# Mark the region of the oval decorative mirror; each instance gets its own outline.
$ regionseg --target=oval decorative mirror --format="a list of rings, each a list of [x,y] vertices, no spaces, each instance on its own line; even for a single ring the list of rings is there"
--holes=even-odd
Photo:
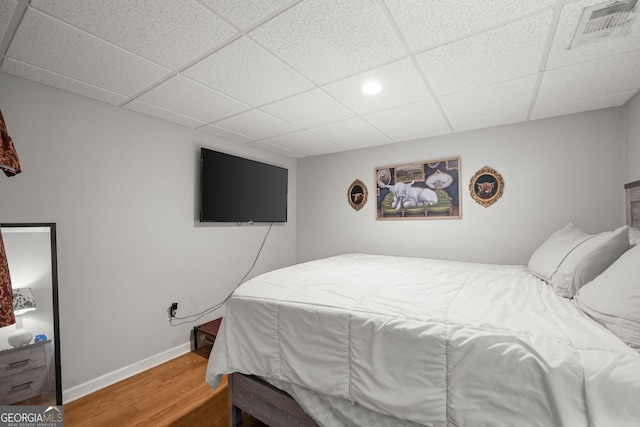
[[[56,228],[54,223],[2,223],[0,229],[5,250],[13,296],[13,305],[16,324],[0,327],[0,405],[62,405],[59,334],[57,264],[56,241]]]

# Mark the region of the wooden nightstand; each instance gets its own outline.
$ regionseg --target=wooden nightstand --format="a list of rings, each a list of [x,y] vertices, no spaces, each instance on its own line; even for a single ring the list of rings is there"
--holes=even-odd
[[[44,394],[55,393],[55,376],[53,366],[53,353],[51,341],[44,341],[7,350],[0,351],[0,405],[7,405]]]
[[[218,333],[222,319],[223,318],[219,318],[201,325],[195,326],[193,330],[194,334],[194,350],[197,350],[198,346],[198,333],[202,333],[206,336],[210,337],[214,340]]]

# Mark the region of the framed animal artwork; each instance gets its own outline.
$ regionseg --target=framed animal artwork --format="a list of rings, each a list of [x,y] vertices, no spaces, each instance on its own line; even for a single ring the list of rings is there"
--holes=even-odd
[[[460,192],[460,157],[408,164],[375,168],[375,174],[377,186],[376,215],[376,220],[421,219],[461,219]]]
[[[502,196],[504,188],[504,182],[502,176],[495,170],[487,166],[485,166],[477,172],[472,178],[469,185],[470,194],[473,199],[482,206],[487,207],[493,204]]]

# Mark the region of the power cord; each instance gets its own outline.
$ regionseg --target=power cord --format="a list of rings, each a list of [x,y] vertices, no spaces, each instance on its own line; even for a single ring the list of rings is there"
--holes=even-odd
[[[177,326],[189,323],[193,323],[195,322],[223,306],[228,300],[236,289],[242,284],[254,268],[261,253],[274,223],[271,222],[256,256],[253,263],[249,269],[223,301],[202,311],[202,312],[181,317],[170,316],[169,321],[171,326]],[[172,322],[176,319],[183,322],[176,323]]]

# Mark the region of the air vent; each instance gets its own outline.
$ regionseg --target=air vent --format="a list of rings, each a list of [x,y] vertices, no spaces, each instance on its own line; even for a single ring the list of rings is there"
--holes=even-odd
[[[570,48],[575,48],[582,45],[599,41],[615,37],[622,37],[629,33],[631,27],[637,16],[635,8],[638,0],[616,0],[593,6],[584,9],[582,16]]]

